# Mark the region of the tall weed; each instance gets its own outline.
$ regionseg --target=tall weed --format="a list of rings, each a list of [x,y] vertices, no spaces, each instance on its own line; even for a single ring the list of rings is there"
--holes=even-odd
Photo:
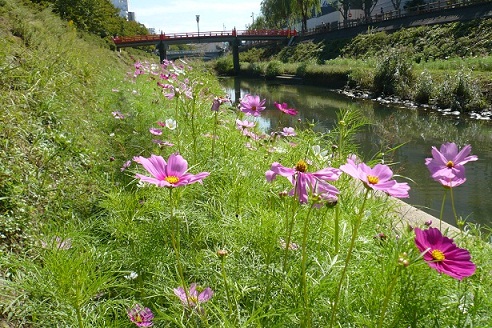
[[[373,88],[376,93],[381,93],[387,95],[398,95],[404,98],[408,98],[410,94],[410,86],[412,85],[414,78],[411,64],[408,60],[404,51],[393,50],[383,57],[376,65],[374,76]]]

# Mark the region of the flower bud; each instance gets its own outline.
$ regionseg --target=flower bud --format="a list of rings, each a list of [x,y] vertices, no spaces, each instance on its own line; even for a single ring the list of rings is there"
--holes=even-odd
[[[216,252],[216,253],[219,258],[222,258],[228,255],[228,251],[224,249],[221,249]]]

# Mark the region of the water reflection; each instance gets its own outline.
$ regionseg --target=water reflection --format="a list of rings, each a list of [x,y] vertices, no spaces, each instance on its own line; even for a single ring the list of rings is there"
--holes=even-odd
[[[452,141],[460,145],[468,143],[472,145],[472,153],[478,156],[479,160],[466,165],[467,182],[453,190],[458,214],[469,221],[492,226],[492,123],[463,120],[447,117],[421,109],[411,109],[381,104],[368,100],[353,100],[337,93],[320,87],[283,84],[252,79],[226,78],[220,82],[232,100],[236,102],[247,93],[256,94],[267,99],[267,109],[259,120],[259,125],[265,132],[285,126],[295,126],[298,119],[316,122],[314,129],[318,132],[326,132],[334,127],[339,109],[355,105],[359,108],[370,123],[357,137],[361,153],[365,159],[369,159],[379,152],[388,150],[402,144],[396,151],[385,154],[385,161],[397,163],[394,170],[412,180],[411,185],[410,197],[407,202],[435,216],[439,216],[444,189],[440,184],[432,180],[424,163],[425,158],[431,156],[431,146],[439,147],[443,142]],[[275,102],[288,102],[290,107],[298,109],[300,114],[295,117],[288,116],[277,110],[273,110]],[[454,225],[454,218],[450,205],[448,192],[444,220]]]

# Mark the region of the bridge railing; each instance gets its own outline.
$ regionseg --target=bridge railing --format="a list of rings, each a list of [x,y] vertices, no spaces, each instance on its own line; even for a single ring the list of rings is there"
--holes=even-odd
[[[237,35],[250,36],[286,36],[286,37],[298,35],[296,30],[271,30],[261,29],[259,30],[251,30],[239,31],[238,30]]]

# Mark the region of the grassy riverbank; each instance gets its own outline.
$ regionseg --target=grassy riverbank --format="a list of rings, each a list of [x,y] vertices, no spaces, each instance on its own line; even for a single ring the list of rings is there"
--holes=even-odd
[[[490,73],[492,69],[492,45],[489,40],[492,33],[492,20],[485,19],[461,23],[454,23],[405,29],[389,34],[383,32],[362,34],[351,40],[315,44],[310,42],[304,42],[291,47],[283,47],[252,49],[240,55],[241,65],[241,74],[270,78],[282,74],[294,75],[302,78],[305,83],[320,85],[332,88],[348,87],[368,91],[376,95],[395,96],[422,104],[428,104],[463,112],[480,111],[490,111],[492,102],[492,89],[490,81]],[[218,72],[227,74],[232,71],[232,59],[227,57],[217,61],[215,66]],[[332,52],[339,54],[336,58],[331,57]]]
[[[45,10],[37,11],[18,0],[0,1],[0,97],[2,112],[0,128],[0,214],[1,218],[0,301],[2,327],[135,327],[134,322],[149,320],[147,315],[126,312],[138,303],[153,312],[154,327],[353,327],[436,326],[487,326],[491,320],[490,282],[492,267],[488,238],[472,225],[462,232],[443,232],[469,251],[478,270],[462,282],[429,268],[415,245],[415,232],[404,225],[393,212],[388,196],[359,191],[362,184],[345,173],[331,183],[339,189],[338,203],[324,201],[321,195],[310,194],[306,205],[286,193],[293,185],[281,176],[269,183],[265,175],[275,161],[289,168],[297,164],[298,172],[336,169],[346,162],[347,155],[358,151],[351,137],[364,120],[353,108],[340,109],[340,124],[329,134],[316,134],[307,122],[298,122],[293,131],[279,126],[275,135],[264,135],[258,126],[245,132],[237,129],[236,118],[259,125],[260,119],[246,116],[232,105],[222,104],[217,112],[211,110],[214,98],[224,96],[215,77],[199,62],[179,62],[162,65],[107,50],[98,38],[83,34]],[[200,175],[201,182],[174,188],[159,187],[136,179],[135,174],[152,175],[141,165],[152,155],[160,155],[171,165],[176,152],[186,159],[190,174],[209,173]],[[192,182],[178,168],[164,177],[151,170],[163,182]],[[174,289],[198,283],[198,295]],[[313,151],[315,144],[327,153]]]

